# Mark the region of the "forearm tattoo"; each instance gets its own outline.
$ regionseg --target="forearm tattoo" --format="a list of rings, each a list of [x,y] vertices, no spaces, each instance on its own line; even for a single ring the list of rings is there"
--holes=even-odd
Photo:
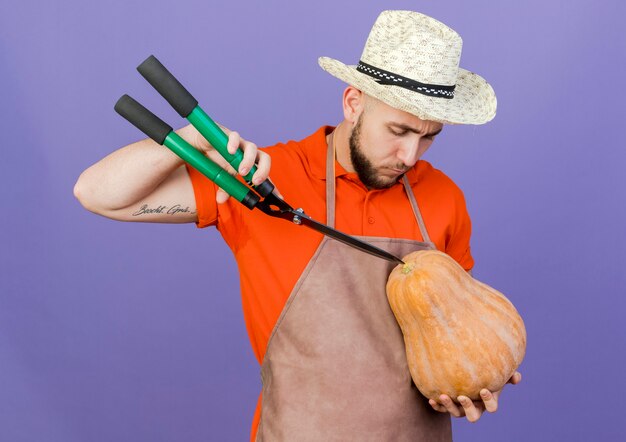
[[[196,211],[191,211],[188,206],[183,208],[179,203],[170,207],[162,205],[157,206],[152,208],[145,204],[144,203],[136,212],[132,213],[132,216],[137,216],[153,214],[162,214],[175,215],[181,213],[196,214]]]

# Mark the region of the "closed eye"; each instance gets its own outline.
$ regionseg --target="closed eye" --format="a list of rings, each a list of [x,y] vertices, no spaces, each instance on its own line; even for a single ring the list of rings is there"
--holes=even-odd
[[[402,136],[406,135],[409,131],[408,130],[404,130],[400,132],[397,132],[391,129],[389,129],[392,134],[396,136]],[[431,140],[431,141],[434,140],[434,139],[437,134],[430,134],[432,135],[423,136],[424,139]]]
[[[442,131],[443,127],[442,127],[434,132],[425,134],[422,134],[422,132],[416,129],[404,124],[394,123],[392,122],[387,124],[387,127],[393,135],[398,136],[403,136],[410,132],[416,133],[421,135],[428,140],[434,140],[435,136],[439,134]],[[392,127],[402,130],[400,132],[396,132]]]
[[[409,132],[406,130],[400,132],[397,132],[393,130],[390,129],[390,132],[395,135],[398,136],[402,136],[407,134]]]

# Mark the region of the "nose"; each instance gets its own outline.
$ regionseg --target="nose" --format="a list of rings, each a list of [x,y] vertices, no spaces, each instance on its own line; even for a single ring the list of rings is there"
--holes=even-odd
[[[401,147],[398,152],[398,157],[407,168],[413,167],[418,160],[421,154],[419,149],[420,145],[420,137],[416,137],[416,139],[411,140],[407,140]]]

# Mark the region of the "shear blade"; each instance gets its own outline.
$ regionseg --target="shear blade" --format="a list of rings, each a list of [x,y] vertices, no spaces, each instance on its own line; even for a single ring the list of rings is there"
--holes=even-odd
[[[358,249],[372,255],[400,264],[405,264],[402,260],[394,255],[386,251],[346,234],[332,228],[316,221],[304,214],[293,211],[294,214],[300,217],[302,225],[305,225],[347,245]]]

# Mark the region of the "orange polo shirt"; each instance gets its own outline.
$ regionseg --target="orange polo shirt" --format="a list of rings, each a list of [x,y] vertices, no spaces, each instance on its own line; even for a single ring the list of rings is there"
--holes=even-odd
[[[322,235],[308,228],[266,215],[258,209],[249,210],[232,198],[220,206],[215,203],[216,185],[191,167],[186,166],[194,189],[198,215],[197,228],[215,225],[233,252],[239,268],[244,319],[254,353],[261,364],[272,331],[292,289],[322,240]],[[355,173],[348,173],[337,161],[335,165],[336,201],[335,228],[347,234],[423,240],[401,181],[390,188],[381,190],[368,190],[360,181]],[[446,252],[467,270],[471,269],[474,263],[470,250],[471,225],[462,191],[442,172],[434,168],[426,161],[420,160],[406,175],[414,191],[428,234],[439,250]],[[264,149],[272,158],[270,178],[290,205],[295,208],[303,208],[306,214],[321,222],[326,220],[326,137],[335,127],[323,126],[302,141],[287,141]],[[260,397],[252,425],[251,441],[255,438],[260,415]]]

